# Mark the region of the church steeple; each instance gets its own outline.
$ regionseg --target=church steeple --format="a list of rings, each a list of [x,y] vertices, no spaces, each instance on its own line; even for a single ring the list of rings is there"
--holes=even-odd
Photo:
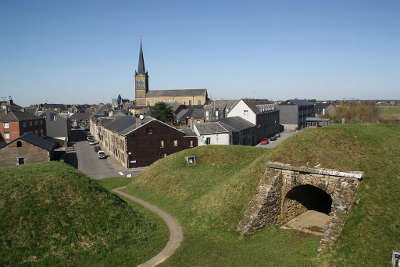
[[[135,96],[136,106],[138,107],[142,107],[146,106],[146,95],[149,90],[148,74],[146,71],[144,61],[142,46],[142,41],[140,41],[140,51],[139,55],[138,68],[136,73],[135,71]]]
[[[146,73],[145,71],[145,67],[143,54],[142,45],[142,41],[140,41],[140,49],[138,65],[138,73],[144,74]]]

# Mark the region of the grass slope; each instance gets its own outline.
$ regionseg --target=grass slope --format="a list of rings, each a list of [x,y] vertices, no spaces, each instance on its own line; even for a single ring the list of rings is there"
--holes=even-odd
[[[265,170],[265,163],[271,151],[261,148],[238,146],[205,146],[176,153],[158,161],[141,174],[129,185],[125,192],[138,196],[151,202],[175,216],[183,226],[184,234],[184,240],[180,249],[163,265],[172,266],[264,266],[268,263],[272,265],[307,265],[309,260],[315,253],[319,243],[319,239],[313,236],[291,231],[285,231],[273,225],[253,236],[241,238],[234,230],[255,190],[260,178]],[[196,166],[187,166],[184,157],[192,154],[196,155]],[[290,254],[296,257],[286,257]]]
[[[181,248],[165,265],[170,266],[190,265],[199,266],[292,266],[315,264],[346,266],[382,266],[390,264],[392,249],[400,250],[400,216],[398,216],[398,206],[400,202],[400,129],[393,126],[370,124],[351,124],[309,129],[301,132],[271,150],[237,146],[213,146],[201,147],[176,153],[155,163],[135,179],[125,191],[154,203],[175,216],[183,224],[185,239]],[[335,248],[319,258],[315,258],[319,242],[319,238],[292,231],[282,230],[275,226],[270,226],[252,236],[241,239],[234,230],[255,191],[257,184],[265,169],[265,164],[267,160],[284,162],[300,166],[317,166],[342,170],[363,170],[365,174],[347,222]],[[186,166],[184,156],[194,154],[197,158],[196,166]]]
[[[50,162],[16,167],[0,168],[0,225],[0,265],[5,266],[32,265],[49,266],[59,265],[78,266],[119,266],[139,264],[143,262],[160,251],[168,239],[168,233],[164,226],[156,219],[134,209],[121,199],[110,193],[98,184],[77,170],[65,164],[57,162]]]
[[[394,126],[370,124],[354,124],[315,129],[309,129],[288,140],[274,150],[271,155],[272,160],[281,161],[301,166],[314,166],[318,164],[326,168],[334,168],[342,170],[361,170],[366,173],[357,193],[355,202],[340,238],[334,250],[324,256],[332,265],[347,266],[388,266],[391,262],[391,253],[393,249],[400,250],[400,218],[398,211],[400,200],[400,129]]]

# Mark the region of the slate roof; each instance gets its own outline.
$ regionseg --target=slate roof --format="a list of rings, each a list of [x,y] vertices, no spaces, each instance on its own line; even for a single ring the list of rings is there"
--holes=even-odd
[[[290,99],[292,100],[287,100],[279,104],[280,105],[297,105],[301,106],[308,105],[314,105],[306,100],[296,99]]]
[[[90,118],[90,114],[85,112],[86,113],[76,113],[71,116],[70,119],[74,121],[75,120],[88,120]]]
[[[25,133],[25,134],[16,139],[11,142],[7,144],[2,146],[0,144],[0,148],[6,146],[15,142],[18,140],[22,140],[27,142],[31,144],[46,150],[48,151],[52,151],[56,146],[56,143],[52,141],[45,139],[42,137],[32,133]]]
[[[200,135],[214,134],[223,133],[229,133],[229,130],[224,127],[218,122],[207,122],[203,123],[199,123],[195,124],[195,126],[197,129]]]
[[[5,110],[1,110],[0,113],[0,122],[13,122],[29,120],[35,120],[39,118],[35,116],[34,115],[34,114],[30,112],[14,111],[10,111],[6,112]]]
[[[185,134],[185,136],[195,136],[196,138],[196,135],[193,131],[192,129],[188,128],[184,129],[181,129],[179,130]]]
[[[215,109],[222,110],[227,109],[231,110],[240,100],[213,100],[215,101],[211,101],[207,106],[206,104],[205,109]]]
[[[104,127],[105,128],[111,131],[118,133],[120,133],[127,128],[133,126],[131,125],[136,125],[136,117],[131,116],[128,116],[124,117],[119,117],[114,120],[110,122],[105,124]]]
[[[242,99],[246,104],[254,113],[258,114],[264,112],[264,110],[260,109],[259,106],[272,105],[273,105],[273,102],[267,99]]]
[[[228,130],[233,132],[242,131],[242,130],[250,128],[255,127],[255,125],[244,119],[240,117],[229,117],[220,120],[221,125],[222,125]]]
[[[207,89],[175,89],[173,90],[150,90],[146,93],[146,97],[169,97],[188,96],[206,96],[207,94]]]
[[[179,120],[183,120],[188,117],[192,117],[195,119],[204,119],[204,111],[203,106],[200,106],[196,105],[194,106],[188,106],[187,108],[183,109],[176,115],[176,119]]]

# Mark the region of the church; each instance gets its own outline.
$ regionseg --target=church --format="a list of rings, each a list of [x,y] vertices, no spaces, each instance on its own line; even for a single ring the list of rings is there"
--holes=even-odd
[[[142,108],[148,106],[154,106],[157,102],[174,103],[180,103],[186,105],[204,105],[207,103],[208,99],[207,89],[186,89],[164,90],[149,90],[149,77],[148,72],[146,72],[143,53],[142,47],[142,43],[140,43],[140,50],[139,55],[138,68],[135,72],[135,106],[138,108]]]

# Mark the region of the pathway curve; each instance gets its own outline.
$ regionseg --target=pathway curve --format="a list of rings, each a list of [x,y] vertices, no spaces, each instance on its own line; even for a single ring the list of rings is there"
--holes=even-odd
[[[163,262],[169,257],[174,254],[174,253],[180,245],[183,239],[183,233],[182,228],[179,222],[173,217],[157,207],[145,201],[128,194],[121,191],[120,190],[125,188],[125,186],[117,188],[111,190],[113,192],[133,201],[141,205],[150,210],[159,216],[164,220],[168,227],[170,234],[169,240],[163,250],[158,254],[146,262],[137,266],[146,267],[155,266]]]

